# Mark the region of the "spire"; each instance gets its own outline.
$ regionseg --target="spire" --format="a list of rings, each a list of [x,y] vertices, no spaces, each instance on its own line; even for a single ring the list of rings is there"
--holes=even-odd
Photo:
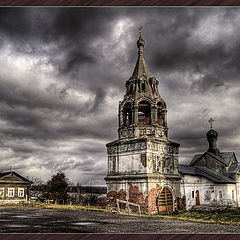
[[[139,38],[137,42],[137,47],[138,45],[139,50],[138,54],[141,55],[143,55],[143,50],[145,42],[144,41],[142,37],[142,28],[144,27],[140,26],[139,29]]]
[[[143,57],[143,50],[145,43],[142,37],[142,26],[140,26],[139,31],[139,38],[137,42],[137,46],[139,50],[138,53],[138,57],[137,61],[132,77],[137,79],[141,77],[143,75],[145,75],[146,78],[150,78],[151,77],[147,66],[145,61]]]

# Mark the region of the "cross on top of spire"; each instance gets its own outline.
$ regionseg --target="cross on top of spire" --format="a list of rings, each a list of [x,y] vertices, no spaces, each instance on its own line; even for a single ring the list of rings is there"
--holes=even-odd
[[[142,31],[143,27],[141,25],[139,28],[139,35],[140,33],[139,38],[137,42],[137,45],[139,49],[139,55],[142,55],[143,53],[144,41],[142,37]]]
[[[210,118],[208,122],[210,123],[211,130],[213,128],[213,124],[214,120],[213,118]]]

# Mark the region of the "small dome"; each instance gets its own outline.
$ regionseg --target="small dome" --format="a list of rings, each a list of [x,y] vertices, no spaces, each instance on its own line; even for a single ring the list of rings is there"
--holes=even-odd
[[[143,46],[144,47],[145,42],[144,41],[141,35],[141,33],[137,42],[137,45],[138,47]]]
[[[207,138],[217,138],[218,137],[218,133],[213,129],[210,129],[207,133]]]

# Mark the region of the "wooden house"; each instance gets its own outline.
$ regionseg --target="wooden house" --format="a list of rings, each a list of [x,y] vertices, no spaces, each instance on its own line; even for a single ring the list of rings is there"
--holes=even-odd
[[[11,202],[28,201],[30,193],[29,189],[31,184],[31,181],[23,177],[17,173],[13,171],[9,172],[6,172],[0,173],[0,202]]]

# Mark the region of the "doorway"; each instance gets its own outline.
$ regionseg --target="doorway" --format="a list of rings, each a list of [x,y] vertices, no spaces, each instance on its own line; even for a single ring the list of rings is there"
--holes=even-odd
[[[199,190],[196,190],[196,205],[200,205],[200,201]]]
[[[171,191],[168,189],[170,188],[164,187],[161,191],[158,198],[158,207],[159,213],[162,212],[169,212],[173,211],[173,197]]]

